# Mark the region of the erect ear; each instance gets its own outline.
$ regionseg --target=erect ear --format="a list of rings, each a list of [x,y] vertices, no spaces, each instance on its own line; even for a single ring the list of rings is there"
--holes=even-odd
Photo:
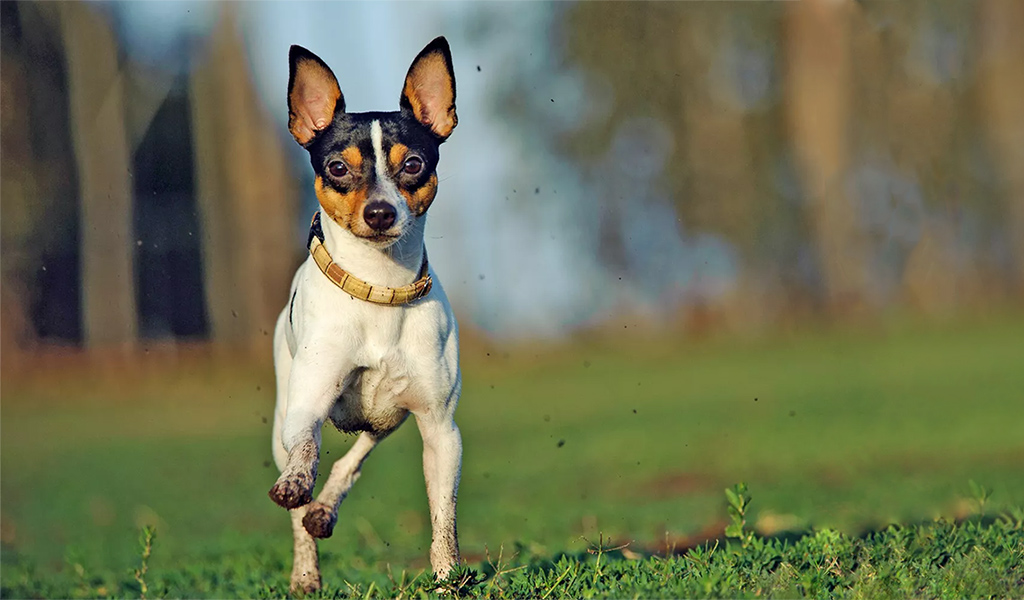
[[[413,62],[407,74],[400,102],[402,109],[411,111],[417,120],[426,126],[443,141],[450,135],[458,122],[455,106],[456,88],[449,45],[444,37],[438,37],[428,44],[419,54]]]
[[[344,111],[345,102],[336,79],[329,67],[317,56],[301,46],[292,45],[289,54],[290,72],[288,90],[289,130],[299,144],[305,146],[311,142],[319,132],[330,124],[336,111]]]

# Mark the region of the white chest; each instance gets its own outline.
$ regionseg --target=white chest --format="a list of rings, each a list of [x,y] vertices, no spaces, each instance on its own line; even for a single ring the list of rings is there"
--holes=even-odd
[[[328,417],[338,429],[348,432],[365,431],[388,433],[402,423],[410,410],[415,411],[437,399],[447,397],[458,382],[457,348],[455,322],[442,289],[438,285],[428,298],[407,306],[381,306],[354,299],[335,287],[307,262],[296,278],[296,309],[292,319],[293,356],[300,354],[331,373],[336,393]]]
[[[415,396],[415,376],[402,351],[396,348],[375,360],[366,361],[367,365],[356,368],[343,385],[341,393],[330,410],[330,419],[338,429],[346,432],[365,431],[380,433],[390,432],[404,421]]]

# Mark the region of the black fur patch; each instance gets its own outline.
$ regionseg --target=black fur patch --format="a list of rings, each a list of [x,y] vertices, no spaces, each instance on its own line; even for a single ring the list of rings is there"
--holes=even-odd
[[[436,169],[439,157],[440,140],[426,127],[417,121],[408,110],[393,112],[336,113],[333,122],[318,135],[307,147],[314,172],[321,177],[324,183],[340,193],[349,193],[353,187],[330,176],[326,168],[332,161],[341,159],[341,153],[346,147],[357,146],[364,158],[355,185],[371,187],[377,183],[376,163],[371,136],[371,126],[374,119],[380,123],[382,135],[382,149],[385,162],[392,146],[397,143],[403,144],[423,158],[424,168],[414,177],[407,179],[400,177],[395,178],[396,185],[413,192],[427,182]]]
[[[294,326],[293,321],[294,304],[297,293],[297,290],[295,290],[292,295],[289,305],[289,324]]]

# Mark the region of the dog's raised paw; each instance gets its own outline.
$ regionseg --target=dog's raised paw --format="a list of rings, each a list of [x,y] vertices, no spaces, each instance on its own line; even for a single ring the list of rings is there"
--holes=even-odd
[[[313,485],[309,478],[296,477],[285,479],[279,479],[270,490],[268,494],[273,501],[279,505],[290,510],[308,504],[312,501],[312,493]]]
[[[307,509],[306,515],[303,518],[303,526],[310,535],[315,538],[326,538],[331,536],[337,519],[337,514],[327,506],[319,502],[313,502]]]

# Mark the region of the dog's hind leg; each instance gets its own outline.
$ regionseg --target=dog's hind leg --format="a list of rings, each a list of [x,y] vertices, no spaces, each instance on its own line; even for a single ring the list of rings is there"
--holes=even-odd
[[[321,589],[321,579],[318,556],[317,542],[305,529],[302,522],[307,513],[308,505],[290,510],[294,541],[294,552],[293,565],[290,580],[290,589],[293,593],[299,591],[310,592]]]
[[[348,494],[355,482],[359,478],[361,465],[380,440],[381,436],[363,431],[345,455],[334,463],[329,476],[316,500],[305,507],[307,511],[302,521],[306,531],[315,538],[325,538],[330,536],[336,523],[338,507]]]
[[[298,591],[311,592],[321,588],[321,580],[319,566],[317,542],[306,530],[303,524],[309,505],[305,505],[289,510],[294,540],[293,563],[290,580],[290,588],[293,593]],[[279,420],[275,420],[274,434],[275,438],[275,457],[282,466],[287,460],[288,453],[284,449],[280,441]]]

